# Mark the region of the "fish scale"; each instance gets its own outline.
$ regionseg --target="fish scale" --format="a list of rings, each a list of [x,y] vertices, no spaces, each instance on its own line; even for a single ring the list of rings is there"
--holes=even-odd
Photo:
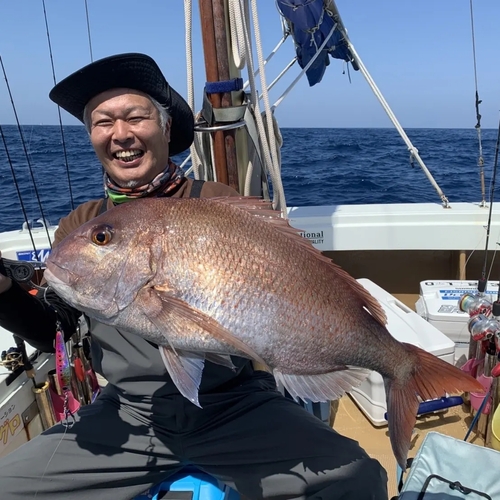
[[[215,362],[232,370],[231,354],[246,357],[267,366],[294,397],[312,401],[325,401],[337,398],[363,381],[372,369],[383,375],[387,396],[389,434],[397,462],[404,467],[419,402],[417,395],[432,399],[457,391],[483,391],[482,387],[475,379],[418,347],[396,341],[385,328],[386,318],[381,305],[353,278],[325,257],[274,211],[269,203],[255,198],[235,197],[214,199],[146,198],[119,205],[78,228],[53,250],[47,262],[46,281],[69,303],[97,320],[144,337],[158,346],[167,371],[181,393],[199,407],[198,392],[205,362]],[[96,243],[95,235],[100,232],[109,236],[104,244]]]

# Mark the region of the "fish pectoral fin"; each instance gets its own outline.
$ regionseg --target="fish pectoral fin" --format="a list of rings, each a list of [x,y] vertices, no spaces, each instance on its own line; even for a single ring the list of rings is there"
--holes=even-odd
[[[339,367],[334,371],[322,374],[308,375],[299,375],[287,374],[275,369],[273,373],[277,381],[282,383],[296,402],[299,398],[305,401],[318,402],[325,402],[338,399],[344,394],[363,382],[369,374],[369,370],[354,367],[350,368],[346,367]]]
[[[232,370],[232,371],[236,371],[236,368],[231,359],[229,355],[224,355],[205,352],[205,360],[228,368]]]
[[[213,363],[222,366],[226,367],[234,371],[236,370],[236,366],[232,362],[230,355],[216,354],[218,353],[205,352],[183,351],[184,355],[191,357],[197,357]]]
[[[250,347],[246,343],[239,339],[215,320],[203,312],[192,307],[184,301],[175,297],[168,293],[164,293],[160,291],[154,291],[162,301],[163,305],[161,312],[157,312],[154,323],[159,328],[163,322],[165,326],[164,330],[168,332],[168,324],[172,321],[172,317],[176,315],[196,324],[200,328],[215,338],[230,345],[235,348],[247,357],[267,366],[264,360]]]
[[[192,403],[201,408],[198,398],[198,392],[201,381],[204,364],[204,356],[199,354],[192,354],[188,352],[179,351],[175,352],[171,349],[165,346],[159,346],[159,351],[166,368],[174,383],[182,395],[192,402]]]

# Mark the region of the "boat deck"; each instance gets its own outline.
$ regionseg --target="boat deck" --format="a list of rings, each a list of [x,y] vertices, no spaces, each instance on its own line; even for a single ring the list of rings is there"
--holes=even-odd
[[[397,465],[391,449],[387,426],[375,427],[365,416],[357,406],[350,396],[346,395],[340,399],[338,409],[333,426],[336,431],[359,442],[370,456],[377,459],[387,471],[389,478],[388,482],[389,498],[397,494]],[[438,413],[426,415],[418,418],[414,433],[409,457],[414,457],[427,433],[431,431],[439,432],[460,439],[464,439],[473,418],[468,405],[464,405],[453,407]],[[467,440],[473,444],[484,445],[484,440],[474,429]]]

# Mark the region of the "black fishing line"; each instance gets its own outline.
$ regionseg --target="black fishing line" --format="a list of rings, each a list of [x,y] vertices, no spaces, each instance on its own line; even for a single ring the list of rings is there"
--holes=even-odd
[[[490,208],[488,225],[490,225],[492,208],[496,174],[498,169],[498,160],[500,145],[500,119],[499,121],[497,139],[495,148],[495,152],[494,165],[492,179],[490,194]],[[500,301],[500,280],[499,285],[497,297],[497,302]]]
[[[10,87],[5,69],[2,58],[0,55],[0,63],[6,84],[15,117],[18,130],[25,155],[27,163],[34,189],[35,195],[37,200],[47,236],[50,248],[52,245],[51,240],[44,213],[43,208],[36,183],[34,177],[33,170],[27,149],[26,144],[22,130],[17,113]],[[34,247],[35,253],[35,259],[39,261],[39,257]],[[29,227],[28,218],[26,222]]]
[[[485,257],[483,265],[482,276],[482,281],[486,283],[486,271],[488,255],[489,235],[490,237],[491,221],[495,186],[497,170],[498,170],[498,156],[500,141],[500,122],[499,120],[498,132],[496,144],[495,149],[495,157],[493,170],[490,191],[490,203],[486,233]],[[499,289],[499,294],[498,298],[500,299],[500,286]]]
[[[86,15],[87,29],[89,46],[90,56],[91,62],[93,62],[93,55],[91,38],[90,27],[89,16],[88,9],[87,0],[85,0],[85,7]]]
[[[470,0],[471,34],[472,38],[473,63],[474,69],[475,93],[475,106],[477,122],[475,126],[478,136],[478,146],[479,148],[478,165],[480,172],[480,176],[482,200],[481,206],[485,207],[485,191],[484,168],[484,162],[481,135],[481,115],[479,109],[479,105],[483,102],[479,97],[478,86],[477,69],[476,52],[474,22],[472,0]]]
[[[14,183],[18,196],[22,212],[27,225],[29,234],[35,254],[38,256],[32,232],[28,220],[28,215],[22,197],[17,178],[11,157],[8,149],[6,140],[4,135],[2,126],[0,124],[0,133],[6,154],[8,162],[10,168]]]
[[[74,201],[72,190],[68,160],[66,146],[64,133],[61,115],[60,107],[57,106],[58,115],[60,132],[62,141],[62,145],[65,162],[66,171],[69,189],[70,200],[71,202],[71,207],[74,211],[75,206]],[[54,87],[56,84],[56,79],[51,44],[47,17],[45,5],[45,1],[42,0],[43,9],[47,36],[49,52],[51,64]]]

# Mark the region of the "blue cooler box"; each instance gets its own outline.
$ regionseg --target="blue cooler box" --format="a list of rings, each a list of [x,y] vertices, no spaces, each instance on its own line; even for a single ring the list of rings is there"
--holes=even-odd
[[[136,497],[135,500],[158,500],[162,499],[177,500],[239,500],[240,497],[238,493],[213,477],[196,469],[190,469],[186,468],[173,475],[165,481],[151,488],[148,494]]]

